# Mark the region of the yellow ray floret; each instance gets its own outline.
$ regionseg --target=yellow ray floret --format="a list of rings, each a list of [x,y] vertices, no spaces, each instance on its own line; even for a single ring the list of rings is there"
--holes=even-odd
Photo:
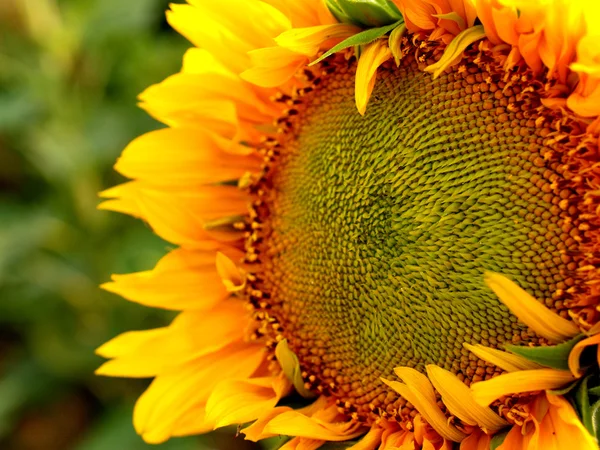
[[[241,0],[223,0],[218,2],[190,1],[190,5],[171,4],[171,10],[167,12],[167,18],[171,26],[197,46],[206,49],[235,73],[239,73],[248,68],[250,61],[246,53],[257,48],[267,47],[273,43],[272,39],[291,27],[291,21],[280,11],[265,2]]]
[[[356,79],[355,98],[358,111],[361,115],[365,114],[367,104],[375,84],[378,67],[393,56],[392,55],[385,39],[379,39],[367,45],[366,46],[358,62],[356,73]]]
[[[228,292],[232,293],[241,291],[245,286],[246,282],[246,278],[242,270],[229,258],[224,254],[218,251],[216,261],[216,269],[222,281]]]
[[[169,327],[146,331],[130,332],[118,336],[102,346],[96,351],[101,356],[113,358],[95,371],[100,375],[125,377],[151,377],[172,369],[188,361],[216,352],[234,342],[242,340],[249,318],[243,302],[229,300],[223,302],[208,313],[204,311],[186,311],[180,314]]]
[[[173,310],[208,310],[221,301],[228,295],[215,266],[216,250],[220,247],[213,241],[209,241],[213,248],[205,250],[194,250],[176,249],[164,256],[152,270],[120,275],[113,275],[111,281],[100,286],[127,299],[147,306]]]
[[[232,155],[228,151],[228,143],[205,131],[185,128],[163,129],[145,134],[132,141],[125,149],[115,165],[116,170],[127,177],[145,181],[154,185],[192,188],[203,185],[238,179],[248,172],[255,172],[260,169],[260,160],[255,156]],[[164,151],[168,145],[169,151]]]
[[[480,344],[472,345],[464,342],[463,346],[475,355],[481,359],[495,365],[500,368],[508,372],[513,372],[523,370],[527,370],[538,369],[543,367],[518,355],[487,347]]]
[[[327,41],[345,39],[361,31],[361,29],[353,25],[337,23],[311,27],[292,29],[285,32],[278,36],[275,40],[279,46],[304,55],[308,57],[312,57],[316,55],[325,43],[329,43],[328,47],[332,47],[334,43]]]
[[[376,426],[372,426],[369,430],[365,436],[363,436],[359,442],[348,449],[349,450],[373,450],[377,449],[382,441],[382,437],[384,430],[382,427]]]
[[[425,68],[425,71],[433,73],[433,77],[436,78],[448,68],[459,62],[462,58],[462,54],[467,47],[477,41],[485,38],[486,34],[482,26],[478,25],[467,29],[458,34],[446,48],[442,56],[439,61]]]
[[[255,378],[242,380],[234,379],[223,381],[213,390],[206,404],[206,420],[214,424],[214,428],[241,423],[247,423],[260,417],[272,410],[283,396],[288,394],[291,388],[291,384],[284,375]]]
[[[433,388],[426,376],[413,369],[407,367],[395,368],[396,373],[406,384],[394,381],[382,379],[382,381],[414,405],[419,412],[432,427],[444,438],[456,442],[460,442],[466,435],[452,425],[449,424],[445,415],[437,405]]]
[[[476,403],[469,388],[452,373],[435,365],[427,365],[426,369],[429,379],[433,385],[440,394],[444,403],[451,412],[465,423],[471,425],[477,425],[488,431],[496,431],[509,425],[506,421],[501,418],[490,409],[482,406]]]
[[[538,334],[553,342],[561,342],[573,337],[579,333],[579,330],[575,324],[559,316],[547,308],[509,279],[499,274],[488,272],[485,275],[485,281],[489,288],[493,290],[503,303],[518,317],[520,321],[530,327]]]
[[[486,381],[473,383],[471,387],[476,401],[480,404],[486,406],[501,397],[512,394],[545,390],[558,389],[577,379],[568,371],[552,369],[539,369],[537,370],[525,370],[501,375]]]
[[[193,360],[180,366],[176,370],[168,371],[157,376],[138,401],[134,410],[134,425],[137,432],[149,443],[160,443],[179,433],[180,424],[185,423],[187,428],[212,429],[214,424],[206,421],[204,417],[197,415],[197,408],[201,407],[203,410],[212,391],[220,382],[229,379],[241,379],[250,377],[263,361],[264,355],[260,346],[242,343],[234,343],[216,352]]]

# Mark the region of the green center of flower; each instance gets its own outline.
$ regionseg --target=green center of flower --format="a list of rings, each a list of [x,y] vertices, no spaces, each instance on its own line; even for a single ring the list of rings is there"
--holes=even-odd
[[[576,243],[564,227],[568,219],[559,206],[561,194],[556,187],[559,167],[545,159],[544,128],[532,105],[517,101],[515,88],[503,89],[504,83],[479,72],[457,70],[436,80],[419,70],[415,62],[405,62],[398,68],[381,70],[365,116],[360,116],[354,105],[354,69],[337,64],[335,73],[324,78],[312,94],[305,96],[297,120],[265,181],[267,217],[263,217],[263,240],[258,246],[262,267],[257,286],[269,296],[269,314],[277,320],[284,336],[298,356],[307,379],[315,390],[330,393],[362,418],[372,413],[401,417],[405,402],[380,382],[380,377],[392,377],[394,366],[408,366],[423,371],[430,362],[453,372],[468,383],[490,377],[496,369],[476,359],[463,346],[463,342],[498,347],[505,343],[538,343],[538,338],[519,323],[482,281],[485,270],[504,274],[554,309],[562,309],[552,298],[556,292],[569,286],[569,252]]]

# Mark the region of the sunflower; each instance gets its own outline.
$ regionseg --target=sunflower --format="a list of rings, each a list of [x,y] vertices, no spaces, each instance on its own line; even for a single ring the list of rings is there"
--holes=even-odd
[[[133,419],[136,430],[150,444],[239,423],[246,438],[254,441],[279,436],[282,449],[316,449],[329,442],[351,449],[596,449],[599,434],[600,360],[600,8],[586,0],[190,0],[167,11],[168,22],[195,45],[184,56],[182,71],[140,94],[141,107],[168,127],[137,137],[124,151],[114,168],[132,181],[105,191],[101,207],[141,218],[159,235],[176,246],[150,271],[115,276],[102,287],[142,305],[180,311],[172,323],[164,328],[123,333],[97,350],[109,360],[97,370],[107,376],[155,377],[136,405]]]

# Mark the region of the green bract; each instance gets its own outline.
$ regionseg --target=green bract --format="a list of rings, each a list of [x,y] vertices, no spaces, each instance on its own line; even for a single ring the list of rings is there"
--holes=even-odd
[[[586,336],[581,334],[568,341],[557,345],[534,347],[509,345],[505,345],[506,349],[513,353],[544,366],[562,370],[568,370],[568,360],[569,354],[575,345]]]
[[[343,23],[350,23],[364,28],[379,27],[394,23],[402,19],[402,15],[394,3],[388,0],[326,0],[326,5],[337,20]]]
[[[383,36],[394,29],[403,25],[403,21],[402,20],[386,26],[369,29],[352,36],[333,47],[316,60],[311,63],[310,66],[318,63],[329,56],[350,47],[368,44]]]

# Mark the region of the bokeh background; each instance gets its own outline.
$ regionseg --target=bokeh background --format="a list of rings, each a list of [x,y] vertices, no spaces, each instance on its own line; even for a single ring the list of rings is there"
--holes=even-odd
[[[176,439],[160,446],[146,446],[133,430],[131,416],[135,400],[149,380],[105,379],[92,374],[103,360],[93,354],[96,347],[122,331],[165,325],[172,315],[130,303],[96,287],[114,274],[150,269],[168,247],[141,222],[118,214],[97,210],[97,192],[123,181],[111,168],[117,156],[131,138],[161,126],[136,107],[136,96],[146,87],[179,70],[187,42],[170,29],[164,18],[167,0],[0,0],[0,450],[132,450],[255,449],[240,438],[234,439],[235,429],[196,438]]]

